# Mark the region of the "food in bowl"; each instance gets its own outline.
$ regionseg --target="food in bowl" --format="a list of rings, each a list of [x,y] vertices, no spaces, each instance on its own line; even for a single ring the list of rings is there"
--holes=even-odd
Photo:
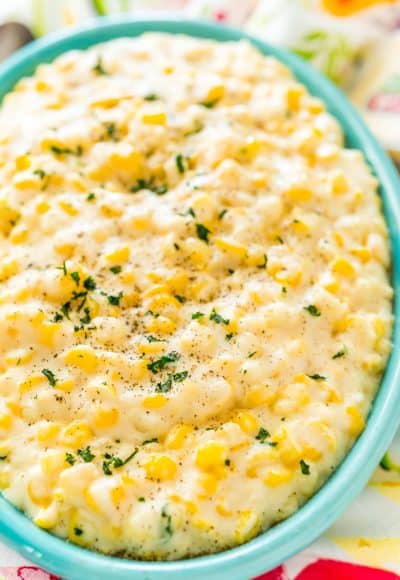
[[[138,38],[114,40],[82,52],[74,51],[38,68],[33,77],[23,79],[5,99],[0,114],[1,197],[0,325],[1,333],[0,481],[4,496],[30,516],[37,525],[82,546],[107,553],[148,560],[176,559],[219,551],[244,542],[293,513],[331,474],[362,430],[390,350],[392,288],[389,281],[390,251],[375,180],[360,152],[345,149],[339,124],[276,59],[262,55],[246,41],[221,43],[165,34],[146,34]]]

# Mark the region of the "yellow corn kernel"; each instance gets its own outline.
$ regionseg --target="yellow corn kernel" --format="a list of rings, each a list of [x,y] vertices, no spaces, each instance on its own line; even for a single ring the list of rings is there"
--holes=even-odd
[[[296,219],[291,223],[291,227],[295,233],[300,234],[305,234],[309,233],[310,229],[308,225],[300,220]]]
[[[251,414],[247,412],[243,411],[237,414],[231,421],[239,425],[242,430],[249,435],[253,435],[257,432],[259,428],[259,424],[256,418]]]
[[[76,449],[84,447],[93,436],[93,433],[89,426],[86,422],[80,421],[74,421],[63,429],[60,435],[60,442],[63,444]]]
[[[283,285],[296,286],[301,282],[302,276],[302,271],[291,271],[291,272],[284,270],[279,270],[274,276],[275,280]]]
[[[42,424],[38,425],[36,433],[36,437],[39,443],[48,443],[53,440],[58,436],[60,431],[60,427],[58,424],[49,422],[49,423]]]
[[[52,449],[47,451],[40,459],[40,463],[43,473],[50,475],[61,471],[68,465],[65,460],[65,454],[63,451],[57,450]]]
[[[207,495],[207,496],[211,496],[214,495],[217,489],[218,485],[218,480],[216,476],[211,473],[206,473],[204,474],[203,474],[199,482],[202,489]]]
[[[278,457],[278,452],[275,448],[269,447],[251,455],[248,460],[247,466],[246,475],[251,478],[259,478],[259,469],[264,467],[268,465],[271,461],[275,461]]]
[[[386,333],[386,327],[384,321],[380,318],[375,318],[373,321],[373,327],[375,332],[376,338],[378,340],[384,337]]]
[[[245,399],[245,403],[247,407],[255,407],[263,405],[271,402],[272,392],[269,391],[267,386],[264,385],[262,386],[253,387],[246,395]]]
[[[71,348],[65,355],[65,362],[82,370],[89,372],[95,371],[98,365],[99,360],[95,351],[90,346],[84,345]]]
[[[158,456],[153,456],[144,466],[146,473],[146,477],[149,479],[159,481],[164,481],[173,479],[176,476],[177,468],[175,461],[166,455],[160,455]]]
[[[215,505],[215,508],[217,513],[222,516],[224,517],[228,517],[232,516],[232,511],[229,510],[225,508],[223,504],[219,503]]]
[[[71,257],[74,253],[76,247],[76,243],[57,243],[53,245],[55,251],[65,258],[66,259]]]
[[[110,166],[118,170],[132,172],[138,169],[140,165],[142,160],[142,156],[140,152],[134,150],[132,151],[122,151],[113,153],[110,157]]]
[[[120,247],[105,255],[105,259],[109,262],[111,263],[118,264],[124,263],[129,259],[130,255],[130,247],[125,245]]]
[[[136,485],[137,483],[137,481],[131,477],[128,473],[123,473],[121,476],[121,480],[123,484],[127,486],[130,485]]]
[[[312,197],[313,193],[309,189],[302,187],[292,187],[284,192],[284,194],[288,197],[290,201],[295,202],[305,202],[309,201]]]
[[[76,216],[79,212],[79,210],[71,203],[64,200],[59,200],[59,205],[64,212],[71,216]]]
[[[339,195],[345,193],[348,189],[349,186],[346,178],[343,173],[338,173],[332,178],[331,183],[331,192],[335,195]]]
[[[260,528],[260,522],[256,512],[251,510],[247,510],[240,513],[237,524],[234,531],[234,535],[236,542],[240,544],[245,542],[249,540],[257,534]]]
[[[120,504],[125,497],[125,491],[123,487],[121,486],[117,486],[113,488],[112,488],[110,492],[111,500],[114,505],[117,506]]]
[[[165,440],[165,445],[167,449],[181,449],[189,435],[193,432],[193,427],[189,425],[181,424],[183,425],[178,425],[174,426],[168,434]]]
[[[351,262],[347,259],[343,257],[338,257],[332,264],[332,272],[350,278],[354,277],[356,272],[354,267]]]
[[[10,235],[10,241],[14,244],[18,244],[23,243],[27,240],[29,235],[29,231],[27,229],[23,227],[19,227],[19,228],[13,230]]]
[[[351,254],[355,256],[361,260],[364,263],[368,262],[371,259],[372,255],[370,250],[366,247],[357,247],[359,248],[354,248],[350,250]]]
[[[225,460],[227,456],[227,451],[225,445],[219,442],[215,441],[209,441],[200,446],[197,450],[195,462],[198,467],[206,471],[210,471],[220,467],[224,465]]]
[[[90,508],[92,510],[95,512],[101,512],[101,506],[98,502],[94,496],[90,487],[88,487],[84,492],[84,498],[87,504]]]
[[[311,461],[317,461],[322,458],[322,453],[317,449],[311,445],[307,443],[306,443],[302,445],[302,457],[303,459],[307,459]]]
[[[143,399],[143,406],[147,409],[158,409],[164,407],[167,402],[167,398],[161,393],[160,393],[148,396]]]
[[[149,342],[145,341],[136,343],[137,350],[142,354],[157,354],[164,350],[165,348],[165,344],[161,342]]]
[[[294,474],[291,470],[284,468],[278,468],[278,467],[269,470],[267,474],[264,478],[264,483],[271,487],[275,487],[283,484],[288,482],[292,479]]]
[[[63,380],[58,380],[55,386],[56,388],[57,389],[62,391],[65,393],[69,393],[73,390],[75,386],[75,382],[71,379],[67,379]]]
[[[36,486],[30,481],[27,486],[27,490],[29,498],[34,504],[45,508],[49,506],[51,502],[51,498],[47,494],[43,494],[39,492]]]
[[[44,375],[32,375],[23,381],[19,383],[18,387],[20,395],[21,394],[28,392],[37,386],[43,383],[44,381]]]
[[[136,277],[133,271],[127,270],[122,272],[119,275],[120,279],[124,284],[131,285],[135,283],[136,279]]]
[[[340,289],[340,285],[336,278],[332,276],[330,276],[323,284],[323,288],[329,292],[333,294],[336,294]]]
[[[212,522],[203,518],[196,517],[195,519],[194,517],[191,523],[194,526],[198,529],[206,532],[210,532],[214,530],[214,526]]]
[[[194,502],[186,500],[178,495],[174,495],[174,494],[169,496],[170,501],[175,502],[179,504],[184,506],[189,514],[193,515],[194,514],[198,511],[198,507],[197,506]]]
[[[167,285],[165,284],[155,284],[155,285],[151,287],[144,292],[143,293],[143,297],[146,298],[151,297],[157,295],[164,294],[168,295],[169,289]]]
[[[0,490],[4,490],[8,488],[10,485],[11,479],[9,470],[7,470],[3,468],[0,473]]]
[[[232,242],[226,239],[220,238],[215,238],[215,244],[219,249],[240,259],[245,259],[247,252],[246,247],[242,245]]]
[[[261,149],[261,142],[257,140],[252,137],[248,137],[242,150],[246,157],[251,160],[255,158],[259,153]],[[259,187],[261,187],[266,184],[264,182],[262,183],[255,183],[253,184]]]
[[[147,112],[149,113],[144,113],[142,116],[142,120],[145,124],[158,125],[166,125],[167,119],[166,113],[164,112]]]
[[[61,329],[62,325],[59,323],[48,323],[44,322],[38,330],[38,336],[40,344],[47,347],[54,347],[55,336]]]
[[[148,316],[145,324],[146,330],[151,333],[159,334],[163,335],[167,334],[171,334],[175,331],[176,327],[176,323],[170,318],[164,316],[160,316],[156,318]]]
[[[78,509],[74,509],[69,520],[68,529],[68,540],[73,543],[83,546],[87,545],[86,544],[85,537],[84,533],[80,535],[76,533],[77,529],[80,529],[81,523],[81,517],[80,513]]]
[[[350,435],[355,436],[359,435],[362,430],[364,429],[365,423],[364,419],[361,413],[357,407],[353,406],[346,407],[346,412],[349,418],[349,431]]]
[[[41,201],[38,201],[35,208],[37,213],[39,214],[43,214],[50,210],[50,205],[47,201],[43,200],[39,200]]]
[[[39,79],[38,79],[35,84],[35,87],[36,91],[41,92],[45,92],[51,89],[51,85],[49,85],[46,81]]]
[[[100,206],[100,210],[103,215],[108,218],[112,218],[119,217],[123,214],[123,210],[121,208],[117,207],[114,205],[107,204],[103,204]]]
[[[286,97],[287,101],[287,106],[289,110],[293,111],[297,111],[299,108],[300,102],[302,97],[304,93],[304,91],[303,87],[299,86],[293,86],[288,89]]]
[[[33,351],[28,348],[21,348],[15,350],[9,351],[5,356],[4,361],[9,365],[17,365],[24,364],[31,361],[33,355]]]
[[[0,230],[4,235],[8,235],[12,229],[18,219],[20,215],[18,211],[10,207],[6,199],[0,199]]]
[[[50,529],[56,525],[57,521],[57,513],[49,514],[48,510],[40,510],[38,514],[34,517],[33,521],[35,525],[43,529]]]
[[[15,161],[16,170],[19,171],[23,171],[30,168],[31,164],[31,160],[29,156],[27,155],[22,155],[18,157],[17,157]]]
[[[11,415],[9,413],[3,412],[4,413],[0,413],[0,429],[5,429],[3,430],[9,429],[11,428],[13,420]]]
[[[217,85],[211,88],[210,88],[206,96],[205,101],[206,103],[210,103],[212,104],[219,100],[223,98],[224,94],[224,86],[222,85]]]
[[[19,264],[17,260],[10,258],[5,258],[0,264],[0,282],[6,281],[13,276],[19,271]]]
[[[93,422],[96,428],[107,428],[112,426],[116,424],[119,417],[119,413],[117,409],[113,408],[106,409],[108,408],[99,407],[96,411],[93,418]]]

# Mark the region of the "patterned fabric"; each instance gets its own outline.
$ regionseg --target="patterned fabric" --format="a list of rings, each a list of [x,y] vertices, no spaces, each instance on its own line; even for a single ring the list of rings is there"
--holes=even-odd
[[[237,2],[225,0],[112,0],[113,10],[133,12],[141,16],[158,15],[160,10],[174,12],[181,16],[203,18],[242,27],[271,42],[288,47],[308,60],[344,87],[349,87],[361,60],[368,60],[378,40],[400,31],[400,0],[274,0],[241,0]],[[366,488],[334,525],[311,546],[276,569],[261,576],[259,580],[400,580],[400,438],[399,434]],[[29,25],[37,36],[62,27],[79,24],[98,14],[109,13],[110,0],[14,0],[0,3],[0,22],[13,19]],[[0,580],[57,580],[57,577],[42,570],[26,561],[15,552],[0,543]],[[400,115],[400,71],[389,89],[385,88],[385,107],[388,102],[386,93],[390,93],[390,111]],[[382,96],[372,96],[374,105],[382,107]]]

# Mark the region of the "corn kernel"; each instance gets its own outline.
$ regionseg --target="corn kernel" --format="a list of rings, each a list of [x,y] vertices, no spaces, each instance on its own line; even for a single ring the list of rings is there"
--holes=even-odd
[[[143,401],[143,406],[147,409],[158,409],[164,407],[167,402],[167,398],[161,393],[152,395],[149,396],[144,398]]]
[[[71,216],[76,216],[79,212],[79,210],[71,203],[64,200],[60,200],[59,203],[60,208],[66,213]]]
[[[67,379],[63,380],[58,380],[55,386],[56,388],[57,389],[62,391],[65,393],[69,393],[73,390],[75,386],[75,382],[71,379]]]
[[[285,468],[276,468],[269,470],[267,474],[264,478],[265,484],[271,487],[275,487],[281,485],[290,481],[293,477],[293,471]]]
[[[96,411],[93,418],[93,424],[98,428],[107,428],[112,426],[116,424],[118,420],[119,416],[118,410],[114,408],[108,408],[99,407]]]
[[[196,460],[195,460],[197,467],[206,471],[214,470],[216,468],[223,466],[227,455],[226,449],[225,445],[216,441],[210,441],[205,443],[198,448],[196,455]]]
[[[156,317],[158,318],[153,317],[149,317],[145,324],[146,330],[151,333],[159,334],[163,335],[168,334],[172,334],[176,328],[176,324],[171,318],[163,316]]]
[[[176,425],[168,434],[165,441],[165,446],[169,449],[181,449],[189,435],[193,432],[193,427],[189,425]]]
[[[165,112],[156,112],[150,113],[150,112],[142,115],[142,121],[147,124],[156,125],[166,125],[167,119]]]
[[[105,259],[109,262],[111,263],[118,264],[124,263],[129,259],[130,255],[130,248],[127,246],[122,246],[118,248],[117,248],[111,252],[105,255]]]
[[[348,183],[346,178],[342,173],[338,173],[332,178],[331,185],[331,192],[335,195],[339,195],[345,193],[348,189]]]
[[[299,86],[293,86],[288,88],[287,95],[287,103],[288,109],[292,111],[297,111],[299,108],[301,99],[302,95],[303,97],[304,91],[303,87]]]
[[[247,252],[246,247],[241,245],[222,238],[215,238],[215,244],[219,249],[240,259],[245,259]]]
[[[46,508],[51,504],[51,498],[47,494],[39,492],[37,486],[34,485],[32,481],[30,481],[27,486],[28,495],[31,501],[36,505]]]
[[[364,419],[361,413],[357,407],[351,406],[346,407],[346,412],[349,418],[349,433],[354,437],[360,434],[360,432],[364,429],[365,423]]]
[[[237,416],[232,419],[232,423],[233,422],[239,425],[242,430],[246,433],[250,435],[254,435],[259,428],[259,424],[256,418],[251,414],[247,412],[243,411],[238,413]]]
[[[158,456],[153,456],[144,466],[146,473],[146,477],[151,480],[162,481],[170,480],[174,478],[176,474],[177,468],[175,461],[168,456],[164,455]]]
[[[57,333],[61,330],[61,324],[57,323],[43,323],[38,330],[38,336],[40,344],[50,348],[54,346],[55,337]]]
[[[124,488],[120,486],[115,486],[117,487],[112,488],[110,494],[112,503],[116,506],[118,506],[122,501],[125,497],[125,492]]]
[[[29,156],[27,155],[22,155],[18,157],[17,157],[15,161],[16,170],[19,171],[23,171],[30,168],[31,164],[31,160]]]
[[[5,413],[0,413],[0,429],[5,429],[3,430],[9,429],[11,428],[13,419],[12,420],[12,416],[8,413],[7,413],[3,412]]]
[[[19,264],[17,260],[10,258],[5,258],[0,264],[0,282],[6,281],[13,276],[19,271]]]
[[[199,482],[202,489],[207,495],[208,496],[213,496],[215,493],[217,489],[218,485],[218,480],[216,476],[211,473],[204,473],[201,478]]]
[[[214,103],[219,100],[223,98],[224,94],[224,86],[222,85],[217,85],[211,88],[210,88],[206,96],[205,101],[207,103]]]
[[[85,345],[81,345],[70,349],[65,355],[65,362],[82,370],[89,372],[94,372],[98,366],[99,360],[95,351],[90,347]]]
[[[301,187],[292,187],[284,192],[285,195],[293,202],[298,202],[300,203],[309,201],[312,197],[313,193],[309,189]]]
[[[44,375],[32,375],[23,381],[19,383],[18,387],[20,395],[25,393],[28,392],[37,386],[38,386],[44,382]]]
[[[352,254],[353,255],[360,259],[363,263],[367,262],[371,259],[372,255],[370,250],[366,247],[357,247],[359,248],[354,248],[350,250]]]
[[[240,513],[237,524],[234,531],[234,535],[236,542],[240,544],[249,540],[257,534],[260,528],[260,521],[255,511],[249,510]]]
[[[61,451],[52,449],[54,450],[49,450],[41,457],[40,462],[43,473],[50,475],[55,474],[60,471],[64,469],[67,465],[65,461],[65,453]]]
[[[80,421],[74,421],[67,426],[63,429],[60,435],[60,442],[65,445],[66,445],[75,449],[84,447],[93,436],[93,432],[92,431],[86,422]]]
[[[352,278],[356,272],[354,267],[351,262],[347,259],[342,257],[338,257],[332,264],[332,272],[339,274],[345,277]]]
[[[48,443],[53,440],[57,437],[60,431],[60,427],[57,423],[50,423],[40,424],[37,428],[36,435],[38,442],[43,443]]]
[[[9,351],[5,356],[4,361],[9,365],[17,365],[24,364],[31,361],[33,354],[33,350],[26,348],[21,348],[15,350]]]

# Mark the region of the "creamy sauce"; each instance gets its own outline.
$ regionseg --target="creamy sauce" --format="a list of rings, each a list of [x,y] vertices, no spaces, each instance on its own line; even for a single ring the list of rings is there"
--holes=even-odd
[[[149,33],[135,40],[121,39],[80,52],[69,52],[22,81],[5,99],[0,114],[0,483],[4,496],[30,516],[37,525],[71,541],[107,553],[147,559],[172,559],[218,551],[244,542],[296,511],[333,471],[361,431],[390,349],[392,291],[388,279],[390,252],[375,181],[360,152],[345,149],[339,125],[278,61],[263,56],[246,42],[222,43]]]

